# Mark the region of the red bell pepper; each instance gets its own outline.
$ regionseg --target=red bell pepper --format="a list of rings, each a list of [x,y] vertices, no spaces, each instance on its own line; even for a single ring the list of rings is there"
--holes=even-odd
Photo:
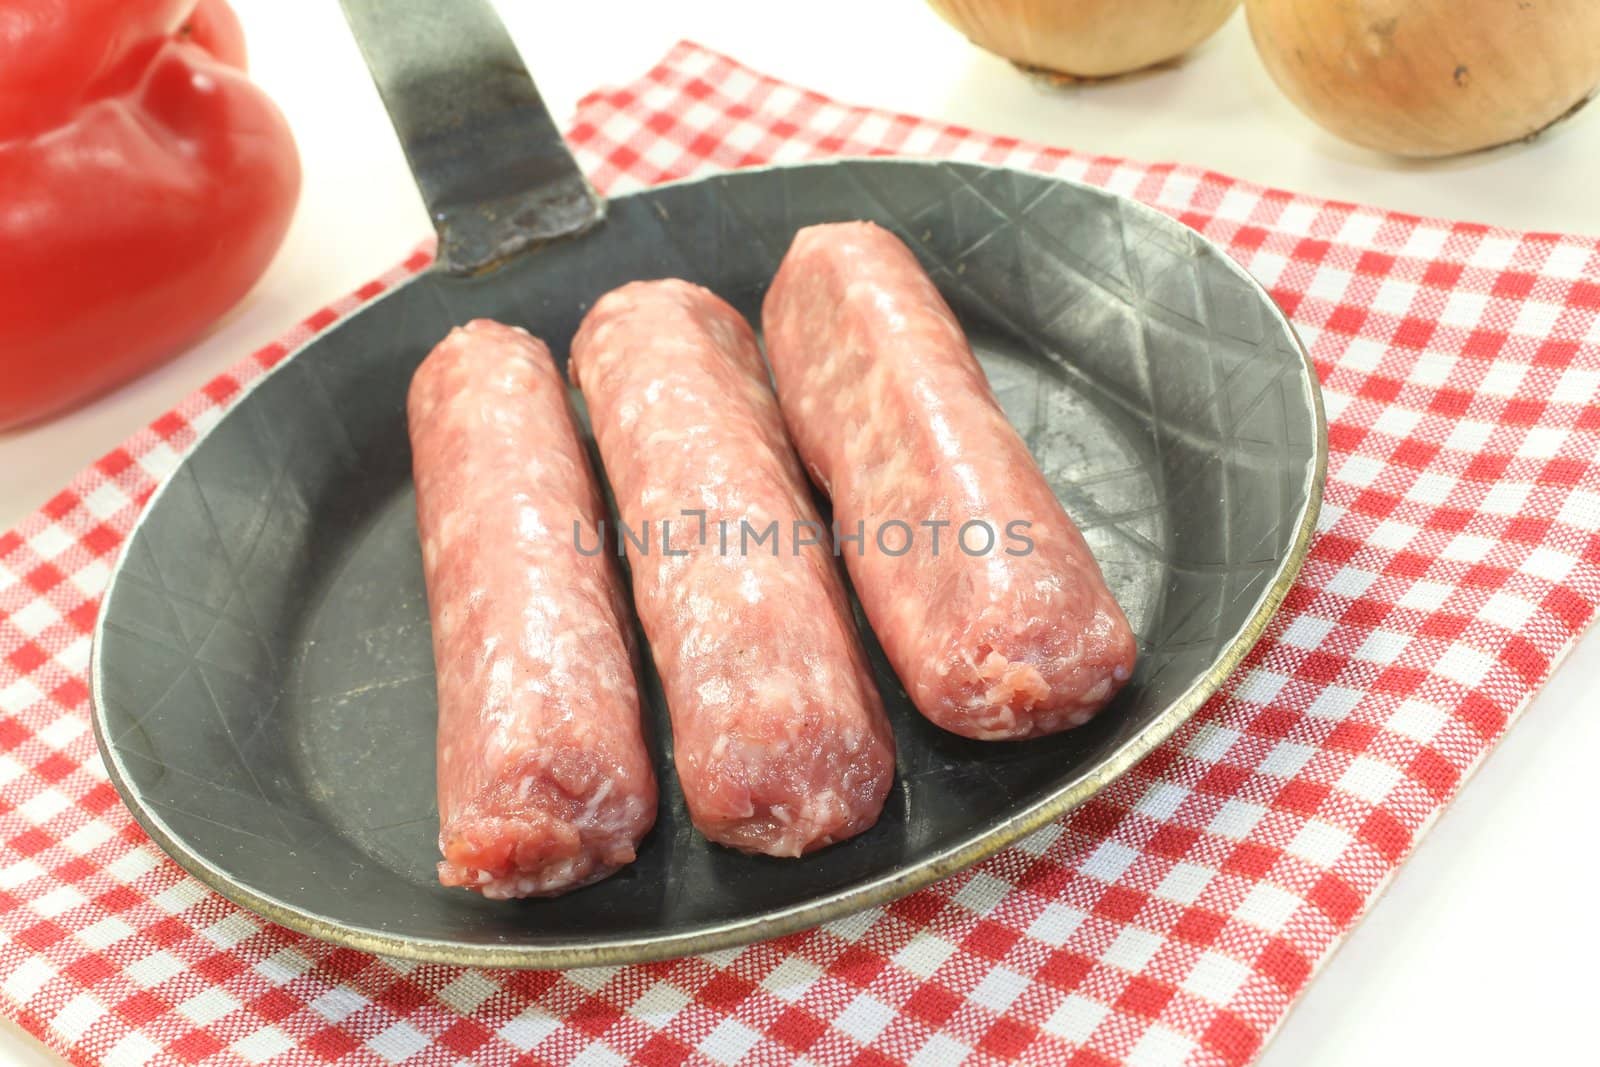
[[[10,0],[0,4],[0,427],[16,425],[62,409],[128,379],[192,341],[240,299],[262,274],[285,235],[300,189],[300,165],[290,130],[276,106],[244,76],[245,46],[237,19],[224,0]]]

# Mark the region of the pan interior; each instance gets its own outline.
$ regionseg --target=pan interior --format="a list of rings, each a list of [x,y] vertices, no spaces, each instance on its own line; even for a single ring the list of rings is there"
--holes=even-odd
[[[423,275],[336,328],[284,363],[220,421],[158,495],[132,538],[105,602],[95,654],[96,725],[114,777],[138,818],[188,866],[227,893],[303,929],[385,951],[519,963],[580,963],[606,945],[610,960],[756,938],[850,906],[864,907],[944,870],[964,847],[1014,838],[1027,813],[1077,796],[1126,762],[1126,747],[1171,732],[1219,661],[1242,653],[1259,626],[1258,610],[1298,564],[1295,551],[1314,508],[1321,443],[1313,380],[1291,329],[1257,286],[1203,240],[1174,222],[1109,194],[1036,175],[962,165],[878,160],[738,173],[617,199],[601,229],[474,280]],[[403,398],[412,370],[451,326],[480,315],[527,326],[561,358],[583,312],[607,289],[636,278],[681,276],[713,288],[751,318],[795,229],[815,221],[869,218],[895,229],[919,255],[966,326],[1000,400],[1089,541],[1142,640],[1139,671],[1115,705],[1085,729],[1014,745],[970,742],[933,728],[915,712],[863,627],[900,747],[898,776],[883,818],[871,832],[799,862],[740,856],[702,841],[690,828],[670,765],[670,731],[655,677],[644,686],[662,781],[661,817],[635,864],[602,883],[555,900],[501,903],[437,886],[433,667],[409,472]]]

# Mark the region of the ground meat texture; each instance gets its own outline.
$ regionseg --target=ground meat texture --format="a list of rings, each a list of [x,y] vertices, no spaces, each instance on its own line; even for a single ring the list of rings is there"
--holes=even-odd
[[[671,711],[674,763],[692,821],[709,839],[741,850],[795,857],[866,830],[876,821],[893,780],[893,738],[865,660],[838,566],[827,545],[795,545],[796,522],[805,522],[800,540],[830,541],[820,525],[803,471],[790,446],[754,335],[740,315],[714,294],[684,281],[632,283],[608,294],[590,311],[573,343],[571,373],[582,391],[623,523],[636,603]],[[756,546],[753,538],[775,522],[777,537]],[[648,551],[633,542],[648,535]]]
[[[912,253],[894,235],[868,222],[811,226],[798,232],[765,299],[762,324],[779,398],[792,439],[817,483],[832,499],[836,521],[845,535],[864,527],[863,545],[844,544],[843,556],[868,619],[913,702],[934,724],[976,739],[1016,739],[1055,732],[1087,722],[1130,676],[1136,655],[1135,638],[1087,546],[998,404],[957,320]],[[969,555],[955,541],[967,522],[984,522],[996,537],[991,551],[981,525],[968,530]],[[907,540],[895,522],[910,524],[915,535],[910,551],[895,555]],[[1014,529],[1033,543],[1007,537],[1009,523],[1030,523]],[[887,553],[874,535],[883,528]]]
[[[579,553],[573,523],[593,533],[604,513],[601,497],[573,422],[564,382],[544,344],[520,330],[480,319],[452,332],[420,366],[409,389],[408,412],[420,531],[438,680],[438,786],[442,884],[468,887],[494,898],[553,895],[599,880],[630,861],[657,813],[657,786],[642,733],[635,669],[637,658],[624,587],[614,558]]]

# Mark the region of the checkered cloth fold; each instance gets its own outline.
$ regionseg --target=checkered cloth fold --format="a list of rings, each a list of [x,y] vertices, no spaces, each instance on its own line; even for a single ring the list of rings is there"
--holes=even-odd
[[[1189,167],[1093,158],[912,118],[852,108],[771,80],[688,43],[636,82],[585,99],[570,142],[599,187],[610,192],[710,170],[847,153],[923,154],[1035,168],[1101,185],[1154,204],[1217,241],[1262,281],[1295,321],[1324,381],[1332,456],[1319,534],[1306,567],[1271,629],[1230,683],[1176,736],[1086,806],[976,868],[889,906],[773,943],[646,966],[515,973],[388,961],[293,934],[234,907],[179,870],[137,828],[106,779],[88,727],[88,634],[118,546],[151,490],[240,390],[318,330],[428,263],[425,253],[304,323],[111,452],[0,542],[0,1007],[75,1063],[449,1062],[945,1064],[961,1056],[1040,1063],[1242,1064],[1252,1059],[1310,978],[1593,615],[1600,586],[1600,241],[1416,218],[1260,188]]]

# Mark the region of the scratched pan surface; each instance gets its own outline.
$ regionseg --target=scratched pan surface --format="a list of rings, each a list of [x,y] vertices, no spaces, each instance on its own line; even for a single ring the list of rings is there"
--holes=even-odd
[[[183,866],[236,902],[315,936],[386,954],[493,966],[562,966],[663,958],[771,937],[882,903],[982,858],[1080,803],[1192,715],[1256,640],[1301,564],[1320,499],[1326,440],[1314,374],[1289,325],[1256,283],[1203,239],[1171,220],[1106,192],[1023,172],[946,163],[869,160],[734,173],[613,199],[603,224],[472,278],[434,271],[410,281],[288,358],[222,417],[154,498],[130,539],[103,603],[92,662],[96,735],[114,781],[141,824]],[[1005,409],[1090,543],[1141,638],[1139,670],[1112,707],[1085,729],[1027,743],[981,744],[940,732],[917,714],[864,628],[899,746],[898,776],[882,818],[870,832],[800,861],[748,857],[708,844],[691,829],[671,766],[668,716],[653,675],[645,686],[662,790],[660,817],[634,864],[601,883],[553,900],[494,902],[437,884],[434,668],[415,520],[403,399],[413,369],[450,327],[481,315],[528,327],[562,359],[583,312],[605,291],[636,278],[681,276],[712,288],[757,323],[760,299],[795,229],[813,222],[869,218],[893,229],[917,252],[968,331]]]

